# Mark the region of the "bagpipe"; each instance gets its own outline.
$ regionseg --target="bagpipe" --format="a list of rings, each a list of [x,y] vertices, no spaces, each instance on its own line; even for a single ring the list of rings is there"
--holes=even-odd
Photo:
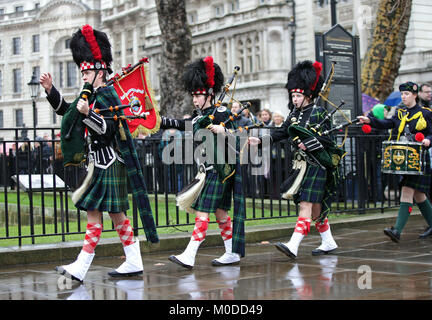
[[[241,109],[236,114],[230,111],[226,119],[220,119],[214,115],[219,107],[220,107],[232,84],[237,77],[240,67],[235,66],[233,74],[225,85],[221,93],[214,104],[215,107],[212,113],[206,116],[200,115],[200,118],[196,122],[199,128],[206,129],[213,125],[220,125],[224,127],[228,136],[235,136],[236,133],[241,132],[246,132],[251,129],[262,127],[263,123],[257,123],[251,126],[247,126],[235,128],[229,128],[226,126],[240,116],[243,111],[251,106],[250,102],[243,103],[234,99],[234,93],[230,96],[230,105],[234,100],[240,103]],[[180,209],[191,213],[191,207],[201,192],[205,181],[207,169],[204,164],[200,164],[197,175],[195,177],[190,183],[177,194],[176,201]],[[236,164],[224,163],[218,163],[214,160],[214,164],[210,167],[215,169],[218,174],[219,179],[224,183],[235,174]],[[237,142],[235,148],[228,143],[229,147],[234,148],[234,152],[238,155],[237,146]],[[217,158],[217,149],[214,153],[216,160]]]
[[[133,137],[137,137],[140,132],[146,135],[159,131],[160,119],[155,97],[148,80],[148,71],[144,64],[148,62],[148,58],[143,58],[139,62],[132,66],[130,65],[122,69],[122,73],[116,75],[104,85],[112,87],[115,100],[122,103],[116,106],[111,106],[106,109],[95,109],[94,111],[99,114],[106,120],[112,120],[117,121],[121,139],[125,141],[124,122],[121,120],[126,120],[128,129]],[[73,165],[76,166],[81,164],[85,161],[86,151],[85,153],[86,143],[84,138],[85,132],[85,126],[81,121],[86,117],[76,109],[76,105],[79,99],[87,99],[89,102],[93,97],[93,85],[89,83],[85,83],[82,91],[77,99],[71,104],[63,117],[61,127],[61,132],[67,132],[61,139],[65,166]]]
[[[233,121],[237,118],[241,116],[242,112],[247,109],[251,106],[250,102],[243,103],[235,99],[234,99],[235,88],[234,92],[230,97],[229,105],[231,105],[233,101],[237,102],[242,106],[239,112],[235,113],[231,112],[231,110],[227,120],[217,122],[215,115],[216,110],[221,106],[223,101],[227,95],[233,82],[237,80],[238,73],[240,70],[240,66],[235,66],[233,74],[225,85],[221,93],[214,104],[215,108],[211,114],[206,116],[202,116],[197,122],[200,128],[208,128],[212,125],[220,125],[224,127],[229,123],[227,122]],[[227,129],[228,134],[232,134],[236,132],[241,132],[250,130],[250,129],[262,127],[265,124],[261,123],[257,123],[251,126],[238,127],[236,130]],[[235,85],[234,83],[234,89]]]
[[[226,135],[236,138],[238,133],[246,132],[254,128],[259,128],[264,126],[263,122],[252,124],[254,125],[235,128],[229,128],[227,127],[230,122],[233,123],[237,118],[241,116],[242,112],[251,106],[251,102],[240,102],[234,98],[236,83],[240,67],[235,65],[233,73],[224,87],[215,104],[214,105],[215,107],[212,113],[206,116],[203,116],[197,120],[197,123],[200,128],[208,128],[212,125],[219,125],[225,128]],[[227,105],[232,105],[233,101],[238,102],[241,106],[240,110],[236,113],[229,110],[228,117],[226,118],[220,118],[215,115],[217,110],[221,105],[226,96],[229,96],[228,91],[229,93],[230,88],[233,83],[233,92],[230,96],[230,101]],[[216,163],[219,161],[215,161],[214,167],[223,183],[235,173],[235,164],[224,163],[224,164]],[[227,145],[237,156],[240,152],[237,147],[233,147],[229,142]],[[216,160],[217,156],[217,149],[214,153]]]
[[[314,162],[323,168],[328,169],[333,169],[338,166],[345,152],[342,148],[343,144],[339,146],[331,136],[336,131],[346,128],[351,125],[359,122],[358,118],[353,120],[345,119],[348,121],[330,129],[325,130],[323,125],[327,122],[330,122],[335,112],[339,111],[345,103],[343,100],[338,107],[328,99],[332,78],[334,74],[334,63],[332,63],[331,69],[326,77],[322,88],[314,104],[304,127],[299,125],[297,122],[293,122],[288,128],[288,133],[291,138],[294,145],[297,146],[303,142],[306,148],[305,154]],[[309,124],[311,117],[318,106],[320,99],[324,100],[334,107],[332,111],[327,113],[323,120],[319,123],[314,125]],[[346,118],[343,112],[342,115]]]
[[[69,106],[62,118],[61,127],[61,150],[62,150],[64,166],[80,166],[86,161],[85,147],[86,148],[84,137],[85,126],[81,121],[86,117],[77,110],[76,106],[79,100],[80,99],[91,100],[93,93],[93,85],[89,83],[85,83],[80,94]]]

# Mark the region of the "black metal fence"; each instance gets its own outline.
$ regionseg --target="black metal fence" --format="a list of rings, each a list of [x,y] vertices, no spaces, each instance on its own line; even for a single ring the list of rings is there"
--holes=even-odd
[[[85,233],[85,212],[75,209],[69,198],[71,191],[69,187],[78,183],[79,177],[85,175],[85,169],[73,167],[64,168],[59,147],[58,128],[37,128],[38,132],[48,132],[45,138],[27,139],[19,135],[21,128],[2,128],[0,132],[5,131],[14,132],[15,139],[0,141],[0,240],[16,239],[18,245],[22,245],[24,239],[30,239],[33,244],[37,238],[56,236],[66,242],[66,236]],[[380,170],[381,144],[385,136],[367,135],[357,132],[352,132],[346,137],[342,135],[337,136],[339,144],[343,142],[346,153],[342,161],[340,180],[333,204],[333,213],[343,213],[362,214],[369,210],[383,211],[399,204],[398,175],[382,175]],[[194,219],[175,205],[175,195],[196,175],[196,166],[192,164],[165,164],[162,160],[162,150],[169,142],[159,136],[135,140],[137,149],[141,162],[157,228],[176,228],[194,223]],[[254,165],[242,165],[246,203],[247,221],[254,220],[287,218],[298,214],[297,204],[280,198],[280,186],[287,177],[291,167],[292,154],[289,146],[285,141],[271,145],[269,171],[264,175],[251,175]],[[131,217],[135,233],[142,232],[136,208],[132,201]],[[104,232],[113,231],[113,227],[104,226]],[[182,142],[184,137],[180,134],[175,142]]]

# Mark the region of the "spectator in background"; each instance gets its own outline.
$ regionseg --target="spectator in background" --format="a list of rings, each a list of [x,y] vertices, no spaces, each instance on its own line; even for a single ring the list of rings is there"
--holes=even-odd
[[[48,169],[50,166],[50,159],[52,155],[52,147],[49,147],[45,141],[40,137],[36,137],[35,147],[33,151],[33,160],[35,164],[35,173],[48,173]]]
[[[258,175],[258,186],[260,194],[269,195],[270,193],[274,193],[274,185],[270,181],[270,175],[271,157],[268,161],[264,160],[267,158],[262,156],[271,153],[271,150],[269,146],[264,146],[260,149],[258,149],[258,156],[263,158],[263,162],[262,166],[263,170],[263,175]],[[271,129],[265,128],[273,125],[271,120],[272,114],[269,109],[263,109],[260,114],[261,116],[261,120],[264,124],[264,128],[257,129],[259,130],[258,136],[262,137],[270,134]]]
[[[253,115],[249,109],[245,109],[242,114],[244,115],[244,117],[249,119],[252,123],[253,124],[258,123],[260,121],[257,117]]]
[[[168,190],[165,191],[168,193],[176,193],[180,191],[183,187],[183,165],[174,163],[167,165],[165,172],[164,170]],[[172,129],[167,129],[163,132],[161,140],[159,146],[159,156],[164,162],[163,153],[163,149],[169,144],[173,143],[176,150],[171,152],[171,157],[177,152],[181,152],[183,148],[182,147],[182,142],[183,136],[179,130],[170,128]],[[175,179],[172,178],[175,177]]]
[[[59,133],[55,136],[54,147],[54,160],[51,155],[51,157],[50,157],[53,168],[53,172],[64,181],[65,179],[65,175],[64,173],[65,171],[63,163],[63,155],[61,150],[60,133]]]
[[[271,158],[273,178],[276,183],[272,185],[272,194],[274,199],[278,199],[280,195],[280,184],[288,178],[287,175],[289,173],[284,170],[280,170],[284,167],[285,155],[290,149],[289,144],[285,141],[281,141],[276,143],[271,146]],[[284,117],[278,112],[272,112],[272,120],[273,128],[270,128],[270,134],[272,134],[277,128],[281,127],[284,121]]]
[[[419,97],[419,104],[424,107],[430,108],[431,107],[432,95],[432,88],[430,84],[425,83],[420,86],[420,90],[418,95]]]
[[[237,128],[239,127],[243,127],[252,125],[253,124],[251,120],[243,115],[244,110],[239,116],[235,118],[234,122]],[[234,113],[238,114],[241,109],[241,107],[239,103],[237,102],[233,102],[231,109],[231,111],[234,115]]]
[[[146,177],[146,181],[151,181],[151,183],[147,185],[149,192],[165,193],[164,172],[164,167],[161,159],[159,155],[158,149],[159,143],[162,137],[163,131],[164,130],[160,130],[155,133],[145,137],[144,141],[144,149],[143,156],[146,158],[143,158],[145,165],[143,168],[147,173],[143,175]]]
[[[276,129],[277,128],[281,127],[284,121],[284,117],[279,113],[277,112],[273,112],[272,117],[273,127],[276,127],[274,128],[270,128],[270,133],[273,134],[273,133]],[[275,145],[273,146],[272,147],[272,159],[276,159],[277,153],[277,146]],[[281,158],[285,158],[285,151],[283,147],[282,147],[280,151],[280,156]]]
[[[284,117],[279,113],[277,112],[273,112],[272,117],[273,126],[276,127],[281,127],[284,121]]]
[[[30,173],[34,166],[34,162],[32,156],[32,151],[29,140],[27,137],[22,139],[26,141],[18,148],[17,155],[17,162],[18,162],[17,166],[18,166],[17,170],[19,174],[26,174]]]
[[[270,110],[268,109],[264,109],[262,110],[261,111],[261,121],[264,122],[265,126],[272,126],[272,114]]]
[[[262,121],[261,115],[261,111],[258,111],[256,115],[257,120],[260,122]]]

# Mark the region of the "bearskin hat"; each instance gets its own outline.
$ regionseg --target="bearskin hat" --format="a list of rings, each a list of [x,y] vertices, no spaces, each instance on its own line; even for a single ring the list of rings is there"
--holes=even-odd
[[[316,62],[312,63],[309,59],[299,63],[289,72],[286,87],[289,93],[291,101],[291,94],[294,92],[298,92],[303,94],[314,99],[317,97],[324,83],[323,78],[321,74],[322,70],[322,65],[320,62]]]
[[[193,62],[189,64],[185,67],[185,71],[182,77],[182,80],[184,83],[185,90],[193,94],[206,94],[210,95],[220,92],[224,83],[224,77],[221,69],[218,64],[214,63],[212,56],[206,56],[208,57],[198,59]]]
[[[87,24],[73,34],[70,44],[70,49],[71,49],[74,61],[77,64],[81,71],[86,70],[108,70],[109,73],[113,73],[110,66],[112,62],[111,46],[107,34],[101,31],[95,30]]]

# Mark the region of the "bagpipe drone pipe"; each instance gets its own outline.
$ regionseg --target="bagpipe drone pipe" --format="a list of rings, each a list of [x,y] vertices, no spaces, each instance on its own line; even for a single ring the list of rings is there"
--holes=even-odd
[[[242,107],[236,114],[228,110],[225,112],[217,112],[228,92],[232,84],[237,78],[240,67],[236,66],[232,75],[224,87],[214,106],[215,107],[212,113],[206,116],[201,116],[196,122],[199,128],[207,129],[212,125],[219,125],[225,128],[227,136],[234,136],[238,133],[244,132],[254,128],[258,128],[264,125],[262,122],[249,126],[234,128],[232,125],[236,118],[240,117],[243,111],[251,106],[250,102],[242,103],[238,101]],[[215,148],[214,155],[215,160],[213,165],[219,176],[222,182],[224,182],[234,174],[236,165],[231,163],[218,163],[217,159],[218,155],[217,147]],[[237,143],[235,147],[234,147],[226,141],[226,147],[237,150],[231,150],[238,154],[239,154]],[[231,101],[233,100],[234,92],[231,96]],[[228,152],[224,154],[227,156]]]
[[[233,75],[228,81],[219,97],[214,105],[214,110],[210,115],[202,116],[195,122],[197,126],[202,129],[209,129],[211,125],[220,125],[225,128],[225,132],[227,136],[232,136],[236,137],[236,134],[246,132],[251,129],[262,127],[263,123],[257,123],[253,125],[235,128],[230,123],[234,122],[237,117],[240,117],[241,113],[251,105],[249,102],[245,103],[241,103],[242,106],[238,113],[234,113],[230,111],[224,112],[216,112],[221,105],[231,86],[236,77],[241,67],[235,66]],[[201,192],[204,185],[207,169],[204,164],[200,164],[198,172],[194,179],[184,188],[177,194],[176,201],[180,209],[191,213],[191,207]],[[230,178],[234,176],[236,165],[225,161],[222,163],[218,163],[217,158],[218,151],[216,147],[214,151],[215,160],[211,167],[215,169],[221,182],[224,183]],[[235,147],[225,141],[224,147],[232,148],[232,150],[236,155],[240,154],[238,140],[236,140]],[[231,100],[234,100],[233,95],[231,95]]]

